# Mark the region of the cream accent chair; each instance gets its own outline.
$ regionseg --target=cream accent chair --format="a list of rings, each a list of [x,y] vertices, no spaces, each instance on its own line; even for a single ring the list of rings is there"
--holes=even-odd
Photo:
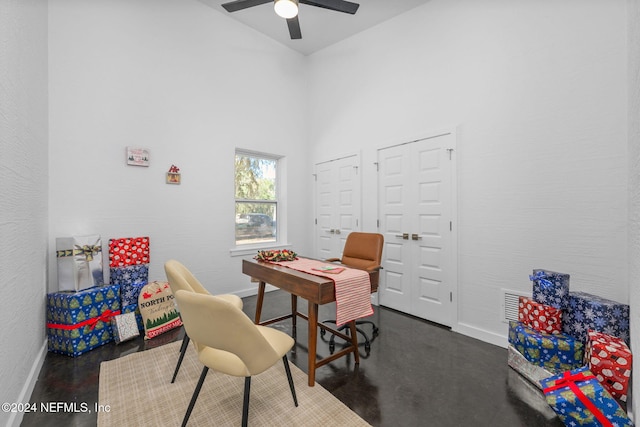
[[[279,359],[283,361],[294,403],[297,408],[298,404],[293,381],[286,353],[291,350],[295,342],[290,336],[273,328],[256,325],[242,310],[219,297],[180,290],[175,295],[186,331],[197,344],[199,360],[204,366],[181,426],[186,426],[189,418],[209,369],[233,376],[245,377],[244,396],[242,419],[242,426],[247,427],[251,377],[265,371],[274,365]]]
[[[183,290],[208,295],[210,294],[192,273],[181,263],[175,260],[168,260],[164,266],[166,275],[173,294],[175,295],[178,290]],[[190,340],[191,339],[186,333],[181,346],[179,358],[177,362],[171,382],[174,383],[182,362]],[[240,309],[244,306],[240,297],[230,294],[217,295]]]

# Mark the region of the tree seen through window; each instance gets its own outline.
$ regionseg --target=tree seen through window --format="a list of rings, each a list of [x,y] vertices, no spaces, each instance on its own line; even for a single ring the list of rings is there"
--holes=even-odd
[[[277,159],[259,155],[237,152],[235,158],[235,201],[236,205],[235,228],[236,244],[242,244],[268,242],[273,242],[277,240],[277,229],[276,225],[277,217]]]

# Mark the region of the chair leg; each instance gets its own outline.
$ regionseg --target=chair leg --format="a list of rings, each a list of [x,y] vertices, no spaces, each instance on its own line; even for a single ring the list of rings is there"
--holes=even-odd
[[[286,354],[283,357],[283,361],[288,380],[291,392],[293,397],[294,403],[297,408],[298,405],[297,397],[296,395],[295,388],[290,368]]]
[[[333,320],[329,319],[321,322],[322,323],[327,323],[336,324],[336,320]],[[321,337],[324,337],[326,332],[323,328],[320,328],[320,333]]]
[[[180,353],[175,370],[172,378],[171,383],[174,383],[175,380],[179,371],[180,367],[189,344],[190,338],[185,334],[184,338],[181,345]]]
[[[191,400],[184,418],[182,423],[182,427],[186,426],[191,413],[194,407],[200,391],[209,369],[206,365],[202,371],[201,375],[195,389]]]
[[[251,376],[245,377],[244,398],[243,404],[242,423],[242,427],[247,427],[248,423],[249,398],[250,396]]]

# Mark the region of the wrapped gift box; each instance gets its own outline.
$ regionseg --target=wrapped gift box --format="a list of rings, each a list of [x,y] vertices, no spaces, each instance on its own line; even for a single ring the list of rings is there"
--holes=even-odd
[[[585,359],[588,363],[589,369],[612,396],[622,401],[626,401],[632,365],[632,354],[628,346],[622,339],[595,331],[589,331],[585,355]]]
[[[109,239],[109,264],[110,268],[117,267],[122,267],[130,265],[145,264],[149,263],[149,237],[130,237],[126,238]]]
[[[127,306],[133,304],[137,304],[140,291],[144,285],[148,284],[148,264],[138,264],[121,267],[110,267],[110,284],[117,284],[121,286],[121,302],[122,306]]]
[[[122,307],[122,313],[134,313],[135,315],[137,325],[140,332],[144,332],[144,322],[137,303],[135,304],[128,305]]]
[[[102,241],[99,235],[67,237],[56,238],[56,251],[57,265],[58,291],[77,291],[104,284],[102,258]]]
[[[629,309],[629,305],[623,304],[594,295],[584,292],[570,292],[569,297],[569,305],[563,316],[563,332],[579,339],[586,343],[587,335],[588,330],[592,330],[623,339],[628,345],[630,337],[629,328],[630,324]]]
[[[510,344],[531,363],[544,368],[553,373],[556,373],[576,368],[582,365],[583,361],[583,353],[584,347],[582,342],[577,340],[573,337],[563,334],[548,334],[540,332],[526,326],[519,322],[513,321],[509,321],[509,334],[508,339]]]
[[[538,331],[553,334],[558,334],[562,332],[562,311],[554,307],[539,303],[521,295],[519,298],[519,305],[518,316],[521,323]]]
[[[548,421],[557,419],[557,415],[548,404],[539,384],[535,386],[516,371],[512,369],[508,369],[507,377],[508,399],[516,401],[518,405],[525,404],[534,410],[536,414],[543,416]]]
[[[565,309],[568,304],[570,274],[559,273],[542,269],[534,269],[530,279],[533,283],[532,289],[533,291],[533,299],[537,302],[560,309]]]
[[[111,319],[113,333],[116,344],[132,339],[140,335],[134,311],[128,313],[116,315]]]
[[[575,370],[569,371],[541,381],[547,402],[567,426],[589,426],[598,427],[603,426],[630,427],[634,425],[619,404],[603,387],[586,366]]]
[[[54,352],[74,356],[78,356],[88,351],[112,341],[113,337],[111,326],[111,318],[120,313],[120,300],[119,287],[114,285],[109,285],[87,289],[79,292],[56,292],[47,295],[47,310],[46,314],[47,324],[48,350]]]
[[[553,373],[542,367],[534,364],[529,361],[518,351],[512,345],[508,345],[508,365],[537,387],[541,389],[540,380],[553,376]]]

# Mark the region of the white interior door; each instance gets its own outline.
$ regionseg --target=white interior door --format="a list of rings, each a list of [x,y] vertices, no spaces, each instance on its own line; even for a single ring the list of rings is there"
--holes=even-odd
[[[454,148],[454,135],[448,134],[379,150],[378,154],[379,172],[379,202],[380,230],[385,238],[385,248],[383,261],[384,275],[380,290],[380,304],[451,327],[453,316],[453,286],[455,278],[455,259],[452,228],[453,224],[453,161],[450,150]]]
[[[360,202],[359,157],[355,155],[317,164],[315,168],[316,172],[316,257],[320,259],[335,257],[341,257],[346,238],[350,232],[359,230]]]

